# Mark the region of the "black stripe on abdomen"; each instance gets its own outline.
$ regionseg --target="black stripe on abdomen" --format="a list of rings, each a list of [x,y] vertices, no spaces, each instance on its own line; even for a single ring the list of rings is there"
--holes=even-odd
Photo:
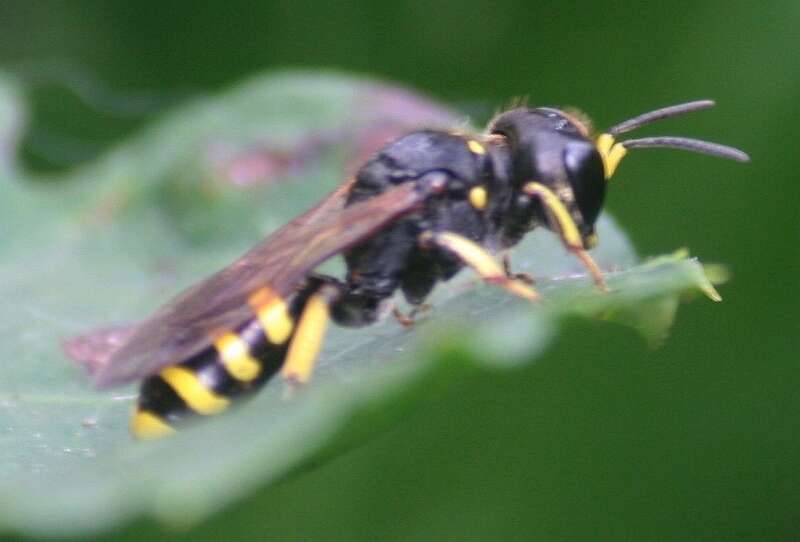
[[[236,330],[220,334],[210,347],[181,363],[164,368],[158,373],[147,378],[141,386],[139,399],[131,424],[132,433],[138,438],[154,438],[168,433],[187,418],[215,414],[226,409],[232,402],[251,395],[260,389],[281,367],[285,359],[294,329],[294,322],[304,306],[312,290],[308,288],[303,291],[293,295],[282,316],[274,325],[284,330],[289,326],[289,331],[281,334],[285,337],[281,344],[274,344],[267,338],[277,336],[264,327],[272,325],[259,314]],[[279,297],[275,303],[284,303]]]

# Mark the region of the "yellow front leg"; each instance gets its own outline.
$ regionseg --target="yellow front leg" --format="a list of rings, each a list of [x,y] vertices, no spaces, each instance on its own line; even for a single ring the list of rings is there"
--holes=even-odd
[[[557,231],[566,247],[578,257],[593,279],[598,288],[605,292],[609,291],[601,271],[593,259],[584,248],[582,239],[575,222],[567,209],[555,193],[543,184],[535,182],[530,182],[523,187],[523,191],[528,195],[538,198],[546,211],[552,227]]]

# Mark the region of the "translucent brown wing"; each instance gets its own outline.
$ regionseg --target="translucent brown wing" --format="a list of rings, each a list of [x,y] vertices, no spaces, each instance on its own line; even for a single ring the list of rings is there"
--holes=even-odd
[[[254,316],[247,302],[248,297],[260,288],[267,285],[280,296],[288,296],[297,288],[306,275],[322,262],[365,239],[396,218],[415,209],[423,200],[422,194],[415,189],[414,183],[404,183],[374,198],[343,208],[344,197],[351,183],[347,183],[328,196],[314,208],[285,225],[226,268],[181,293],[150,317],[137,325],[107,328],[68,340],[65,344],[66,353],[88,369],[97,387],[109,387],[149,375],[164,366],[180,362],[198,353],[210,345],[217,334],[238,327]]]

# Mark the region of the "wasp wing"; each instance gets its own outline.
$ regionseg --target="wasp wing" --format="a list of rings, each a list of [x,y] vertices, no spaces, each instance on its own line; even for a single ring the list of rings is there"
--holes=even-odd
[[[81,365],[92,374],[96,373],[109,363],[112,355],[127,342],[136,330],[136,325],[119,325],[94,330],[88,334],[70,338],[65,341],[63,345],[66,354]]]
[[[316,207],[285,225],[229,266],[181,293],[150,317],[132,328],[109,328],[72,339],[66,343],[66,352],[89,370],[96,386],[104,388],[120,384],[152,374],[162,367],[183,361],[207,348],[220,333],[239,327],[255,316],[246,300],[259,288],[267,286],[279,295],[285,297],[293,293],[309,272],[326,260],[362,241],[398,217],[412,211],[422,203],[425,196],[415,188],[415,183],[403,183],[376,197],[342,208],[344,197],[350,185],[346,184],[329,195]],[[119,329],[124,329],[124,340],[120,340]]]
[[[144,329],[145,324],[159,321],[159,317],[169,312],[179,312],[178,307],[182,299],[190,299],[194,291],[204,286],[209,289],[220,287],[221,272],[205,281],[189,288],[179,295],[148,319],[138,324],[134,323],[106,327],[93,330],[87,334],[73,337],[65,340],[63,345],[66,354],[93,375],[107,371],[114,373],[115,369],[106,369],[112,359],[128,342],[135,333],[153,331]],[[317,224],[341,209],[346,195],[356,178],[350,178],[303,215],[295,220],[307,227]],[[261,244],[266,244],[279,235],[279,230]],[[237,260],[237,264],[248,257],[249,253]],[[281,230],[291,230],[288,225]],[[210,280],[216,276],[216,281]]]

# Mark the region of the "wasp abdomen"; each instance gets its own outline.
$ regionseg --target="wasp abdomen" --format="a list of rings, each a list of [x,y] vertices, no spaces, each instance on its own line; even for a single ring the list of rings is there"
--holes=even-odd
[[[236,330],[218,334],[209,348],[182,362],[167,367],[143,381],[131,426],[132,431],[137,438],[155,438],[174,431],[175,427],[186,419],[202,415],[212,415],[227,409],[234,400],[250,395],[260,389],[269,378],[279,371],[285,360],[290,342],[295,330],[295,322],[307,301],[311,288],[296,293],[288,303],[266,287],[250,297],[254,317]]]

